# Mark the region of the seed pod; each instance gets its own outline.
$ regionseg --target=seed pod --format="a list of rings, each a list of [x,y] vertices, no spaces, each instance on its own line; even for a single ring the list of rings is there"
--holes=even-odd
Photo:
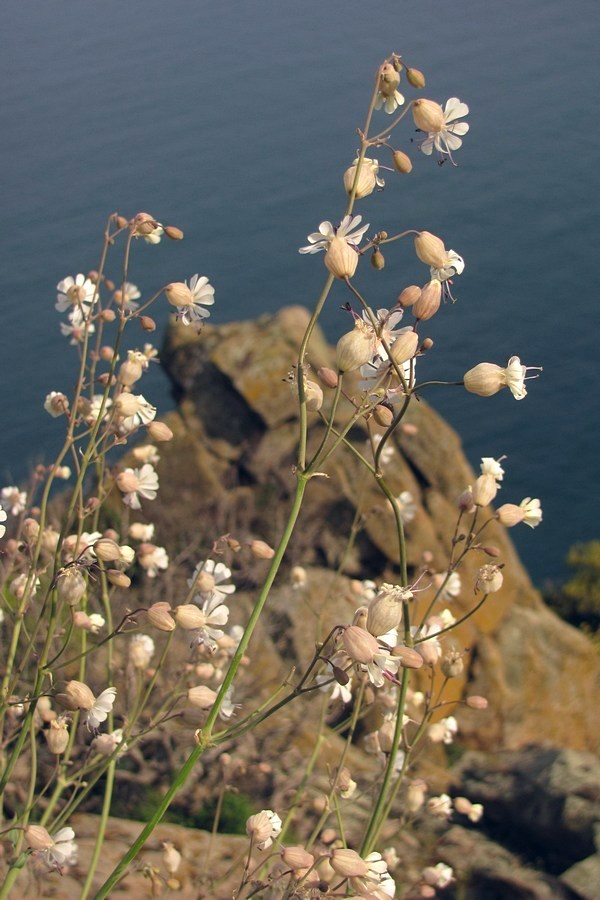
[[[392,410],[387,407],[382,405],[375,406],[373,413],[373,417],[379,425],[386,428],[390,426],[393,421],[394,417]]]
[[[379,249],[373,251],[371,258],[371,264],[374,269],[379,271],[383,269],[385,265],[385,259],[383,255]]]
[[[373,352],[373,338],[361,322],[357,321],[353,330],[340,338],[336,347],[336,361],[337,367],[340,372],[352,371],[357,369],[368,362]]]
[[[55,719],[50,722],[50,726],[48,730],[44,731],[44,735],[50,752],[58,756],[64,752],[69,742],[69,735],[66,722],[60,719]]]

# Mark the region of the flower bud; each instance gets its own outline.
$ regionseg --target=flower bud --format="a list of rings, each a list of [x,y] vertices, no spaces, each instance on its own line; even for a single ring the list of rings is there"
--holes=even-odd
[[[406,308],[413,305],[418,299],[421,293],[421,288],[415,285],[410,285],[401,292],[397,299],[397,305],[403,308]]]
[[[180,307],[191,306],[193,302],[193,295],[187,284],[179,282],[167,284],[165,290],[165,294],[168,301],[172,306]]]
[[[338,383],[338,376],[335,371],[327,367],[322,367],[317,370],[317,375],[324,386],[331,389],[336,388]]]
[[[382,405],[377,405],[373,411],[373,417],[378,424],[383,427],[386,428],[392,424],[394,417],[392,410],[387,407]]]
[[[179,606],[175,610],[175,618],[177,625],[187,630],[194,630],[203,627],[206,623],[206,616],[199,607],[193,604],[184,604]]]
[[[417,669],[422,667],[423,663],[423,657],[414,648],[410,648],[403,645],[398,645],[392,649],[392,656],[400,661],[400,665],[405,668]]]
[[[418,334],[414,331],[405,331],[399,335],[390,348],[390,357],[399,367],[405,362],[413,358],[417,352],[419,339]]]
[[[111,323],[115,321],[116,317],[114,310],[110,309],[106,309],[102,311],[101,316],[102,321],[107,323]]]
[[[41,851],[51,849],[54,845],[54,841],[46,829],[38,825],[29,825],[25,830],[25,838],[29,847],[35,851]]]
[[[101,346],[99,353],[100,359],[106,362],[111,362],[114,356],[114,348],[107,346]]]
[[[383,255],[379,249],[375,249],[371,256],[371,264],[374,269],[379,271],[383,269],[385,265],[385,259]]]
[[[473,502],[477,506],[484,507],[491,503],[496,496],[498,488],[497,483],[493,475],[488,474],[479,476],[472,489]]]
[[[446,264],[448,255],[443,241],[438,237],[427,231],[423,231],[418,234],[414,240],[415,251],[419,259],[427,265],[437,268],[442,268]]]
[[[501,524],[507,527],[512,527],[523,522],[525,515],[525,510],[520,506],[513,504],[504,504],[498,508],[496,514]]]
[[[164,231],[165,235],[171,239],[176,241],[184,239],[184,234],[182,230],[174,226],[168,225],[164,227]]]
[[[344,647],[350,658],[356,662],[366,664],[371,663],[379,651],[379,646],[377,640],[366,630],[358,626],[353,625],[345,628],[342,636],[342,640]]]
[[[479,364],[464,374],[464,385],[467,391],[483,397],[492,396],[505,386],[505,371],[498,365],[484,362]]]
[[[110,373],[101,373],[97,379],[98,383],[105,387],[108,383],[112,388],[117,382],[117,380],[113,374],[111,377]]]
[[[251,551],[254,556],[260,559],[272,559],[276,552],[265,542],[261,540],[252,540],[249,545]]]
[[[422,321],[432,318],[437,312],[440,306],[442,293],[441,282],[437,279],[433,279],[423,287],[420,296],[413,306],[412,311],[415,317]]]
[[[461,512],[472,513],[475,511],[475,505],[474,503],[472,490],[470,487],[463,491],[457,500],[457,506]]]
[[[475,592],[481,591],[487,594],[497,592],[502,587],[503,581],[503,575],[501,570],[497,565],[491,564],[486,564],[480,568],[476,579],[475,588]]]
[[[358,182],[356,188],[355,198],[360,199],[372,193],[376,186],[376,173],[374,167],[365,160],[363,160],[358,178]],[[351,195],[356,178],[357,164],[354,164],[347,169],[344,174],[343,179],[345,189],[348,195]]]
[[[57,577],[56,584],[57,595],[60,601],[65,602],[70,606],[76,606],[80,601],[84,595],[86,590],[86,582],[80,571],[73,566],[60,570]]]
[[[281,855],[284,863],[296,873],[301,872],[312,867],[314,863],[314,857],[301,846],[285,847]]]
[[[325,254],[324,262],[327,269],[336,277],[342,280],[353,276],[356,270],[359,260],[359,256],[356,250],[342,237],[334,236],[329,243],[328,249]]]
[[[427,784],[423,779],[417,778],[409,783],[406,798],[406,805],[409,812],[414,814],[419,811],[423,805],[425,800],[425,796],[427,792]]]
[[[337,848],[332,851],[330,858],[330,863],[335,873],[344,878],[355,877],[364,877],[369,870],[368,864],[364,861],[356,851],[349,849]]]
[[[394,167],[399,173],[406,174],[411,173],[413,166],[412,161],[408,155],[401,151],[395,151],[392,158]]]
[[[175,629],[176,625],[175,621],[170,614],[171,608],[169,604],[165,601],[161,601],[152,605],[147,612],[147,616],[150,623],[159,630],[167,632],[171,632]]]
[[[402,618],[402,591],[392,586],[384,585],[379,593],[371,602],[369,606],[366,626],[369,633],[374,636],[378,637],[399,626]]]
[[[60,718],[51,721],[49,729],[43,732],[50,752],[58,756],[64,752],[69,742],[69,735],[66,722]]]
[[[420,130],[427,133],[440,131],[444,128],[445,121],[443,109],[437,102],[427,99],[418,99],[413,103],[412,108],[413,117],[416,127]]]
[[[156,330],[156,324],[155,320],[151,317],[146,315],[141,315],[139,319],[140,324],[144,331],[148,332],[152,332]]]
[[[344,372],[356,370],[369,361],[373,352],[373,338],[362,322],[357,320],[354,329],[340,338],[336,347],[336,363],[339,371]]]
[[[425,77],[421,71],[417,69],[413,68],[406,68],[406,77],[411,86],[417,89],[422,89],[426,84]]]
[[[467,706],[473,709],[478,710],[484,710],[488,708],[488,701],[485,697],[477,695],[471,695],[466,698],[465,702]]]
[[[129,225],[129,221],[124,217],[120,215],[116,215],[115,220],[116,226],[120,229],[124,229]]]
[[[67,685],[64,694],[59,694],[57,698],[67,708],[74,711],[80,709],[89,710],[94,706],[95,700],[94,694],[86,684],[72,679]]]
[[[111,584],[120,588],[128,588],[131,584],[131,579],[124,573],[116,569],[111,569],[107,571],[107,577]]]
[[[119,545],[114,541],[108,538],[101,538],[94,543],[93,547],[94,553],[99,560],[107,562],[110,561],[119,560],[121,555]]]
[[[493,558],[497,558],[502,554],[499,548],[493,545],[489,545],[481,548],[481,550],[487,555]]]
[[[38,522],[32,518],[26,518],[23,523],[23,535],[29,543],[33,543],[38,539],[40,527]]]
[[[217,696],[216,692],[204,685],[188,689],[188,702],[193,706],[203,709],[209,709],[213,706]]]
[[[157,442],[164,442],[171,441],[173,437],[173,432],[164,422],[156,421],[152,421],[146,428],[151,439]]]

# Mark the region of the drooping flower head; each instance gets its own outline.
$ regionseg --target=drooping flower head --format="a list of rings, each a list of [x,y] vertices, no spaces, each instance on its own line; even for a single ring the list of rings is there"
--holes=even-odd
[[[439,163],[443,162],[448,157],[453,165],[456,165],[451,153],[462,146],[461,136],[467,133],[469,129],[469,124],[463,121],[456,121],[469,114],[469,107],[457,98],[453,97],[446,102],[443,112],[443,120],[435,130],[428,131],[427,136],[419,145],[419,149],[426,155],[431,155],[434,148],[440,156]]]
[[[175,308],[176,318],[186,325],[196,322],[200,322],[211,315],[205,307],[214,305],[214,290],[207,277],[196,274],[190,278],[190,284],[178,282],[167,285],[165,292],[168,302]]]

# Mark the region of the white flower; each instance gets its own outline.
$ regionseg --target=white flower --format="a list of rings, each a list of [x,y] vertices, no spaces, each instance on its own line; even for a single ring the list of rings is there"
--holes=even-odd
[[[27,501],[27,493],[19,490],[17,486],[8,486],[1,489],[0,495],[4,506],[10,507],[10,513],[15,516],[24,511]]]
[[[58,417],[68,412],[69,404],[67,397],[61,392],[51,391],[46,397],[44,403],[44,409],[53,417]]]
[[[446,102],[444,110],[444,125],[437,131],[428,133],[427,138],[419,145],[419,149],[426,155],[431,155],[434,148],[441,156],[442,160],[447,156],[455,166],[451,151],[459,149],[462,145],[462,140],[460,136],[466,134],[469,129],[468,123],[455,121],[469,114],[469,107],[457,98],[453,97]]]
[[[121,434],[128,434],[143,425],[147,425],[155,419],[157,410],[141,395],[126,394],[125,397],[131,398],[129,406],[135,410],[118,421],[118,429]],[[116,404],[118,408],[119,401],[117,400]]]
[[[123,298],[122,308],[127,312],[133,312],[137,309],[139,305],[136,301],[141,297],[141,293],[138,287],[134,284],[129,282],[125,282],[122,293],[122,300]]]
[[[427,802],[427,810],[436,817],[448,819],[452,812],[452,801],[448,794],[442,794],[438,796],[430,798]]]
[[[75,836],[74,830],[68,826],[59,830],[52,838],[53,842],[53,846],[40,852],[36,855],[45,862],[49,869],[53,870],[60,869],[66,865],[74,865],[77,861],[78,848],[74,840]]]
[[[465,265],[464,259],[453,250],[449,250],[443,267],[430,266],[431,280],[436,279],[442,283],[442,294],[444,301],[449,300],[454,303],[455,301],[450,288],[454,275],[460,275],[464,271]]]
[[[236,709],[240,708],[240,704],[233,704],[233,685],[227,691],[224,697],[218,716],[226,720],[231,718],[234,714]]]
[[[86,333],[91,334],[95,332],[95,325],[92,323],[87,323],[87,319],[81,312],[79,308],[75,308],[69,313],[68,318],[70,324],[60,323],[60,329],[63,336],[71,338],[70,345],[77,345],[83,341]]]
[[[460,574],[455,571],[448,576],[444,573],[439,573],[434,576],[432,581],[433,585],[436,590],[441,589],[438,598],[441,601],[450,602],[459,596],[461,589],[461,581]]]
[[[231,570],[221,562],[215,562],[212,558],[198,563],[191,578],[187,582],[190,588],[195,585],[199,588],[199,593],[202,600],[209,599],[213,593],[221,596],[222,603],[226,595],[233,594],[236,589],[235,585],[227,583],[231,576]],[[206,579],[208,579],[209,585],[208,589],[202,590]]]
[[[137,462],[144,463],[150,463],[156,466],[160,460],[160,456],[155,445],[151,444],[145,444],[133,448],[132,454]]]
[[[356,877],[350,877],[349,882],[351,887],[358,895],[370,894],[375,889],[380,886],[386,877],[389,878],[387,868],[387,864],[383,859],[380,853],[376,852],[372,852],[363,860],[367,865],[367,870],[364,876]]]
[[[455,616],[451,612],[448,608],[445,608],[439,613],[438,618],[440,621],[440,625],[442,630],[447,628],[455,624],[456,620]]]
[[[328,221],[320,222],[319,231],[308,235],[309,245],[298,249],[301,254],[314,253],[327,250],[334,237],[341,237],[352,247],[356,250],[369,226],[369,224],[359,227],[363,217],[359,215],[354,217],[347,215],[342,220],[339,226],[335,227]]]
[[[519,505],[523,509],[525,510],[525,515],[522,521],[526,524],[533,528],[540,524],[542,520],[542,512],[540,500],[527,497],[523,499]]]
[[[393,405],[405,397],[404,388],[393,366],[389,360],[376,357],[371,361],[360,367],[361,380],[358,387],[371,397],[380,401],[384,400]],[[403,363],[399,368],[408,386],[412,386],[411,381],[411,365],[412,367],[412,381],[414,382],[415,359]]]
[[[127,468],[118,475],[116,480],[118,488],[124,493],[123,502],[133,509],[141,509],[140,497],[151,500],[156,498],[159,485],[158,475],[152,465],[146,464],[138,469]]]
[[[57,286],[58,293],[55,308],[60,312],[76,309],[86,315],[93,304],[96,290],[95,285],[81,273],[74,278],[69,276],[60,281]]]
[[[541,372],[541,367],[528,367],[521,364],[519,357],[515,356],[509,359],[507,367],[504,370],[505,378],[505,382],[516,399],[522,399],[528,394],[523,382],[528,378],[540,377],[536,375],[531,376],[527,374],[531,369],[538,368]]]
[[[377,309],[375,317],[377,322],[377,327],[375,330],[367,312],[363,309],[362,317],[368,329],[373,332],[374,340],[374,355],[378,356],[382,359],[387,359],[388,355],[382,343],[384,339],[388,346],[392,344],[399,334],[413,328],[396,330],[403,316],[403,309],[394,309],[391,311],[385,308]]]
[[[83,407],[83,414],[86,424],[93,426],[97,420],[103,405],[104,395],[100,394],[95,394],[90,401],[84,400]],[[104,411],[102,417],[102,421],[106,420],[109,413],[109,409],[112,405],[113,399],[109,398],[105,400]]]
[[[169,563],[169,558],[165,548],[152,545],[146,547],[142,546],[138,552],[138,561],[141,567],[145,570],[148,577],[154,578],[158,575],[158,571],[168,569]]]
[[[400,517],[404,525],[408,524],[415,518],[417,507],[412,494],[408,491],[403,491],[394,499],[399,510]]]
[[[146,524],[139,522],[134,522],[129,527],[128,534],[132,539],[145,542],[151,541],[154,535],[155,526],[152,523]]]
[[[449,745],[453,743],[454,737],[458,731],[458,724],[455,717],[449,716],[429,726],[428,735],[431,741],[435,743],[442,743]]]
[[[502,482],[505,472],[501,465],[502,460],[506,457],[501,457],[497,460],[493,458],[484,457],[481,461],[481,474],[491,474],[497,482]]]
[[[190,278],[189,288],[186,281],[180,286],[178,291],[170,293],[168,288],[166,292],[170,303],[175,307],[177,319],[188,325],[195,321],[199,321],[210,316],[210,311],[204,307],[213,305],[215,289],[211,286],[207,277],[196,274]]]
[[[319,690],[323,692],[330,691],[330,700],[335,702],[338,698],[345,704],[349,704],[352,699],[352,681],[351,676],[345,685],[333,680],[331,674],[321,674],[316,676],[316,681],[319,685]],[[333,659],[332,662],[334,666],[344,661]]]
[[[108,687],[95,699],[94,704],[91,708],[83,713],[83,719],[89,730],[94,730],[103,722],[107,719],[109,713],[113,707],[117,691],[115,687]]]
[[[274,838],[280,834],[282,827],[282,823],[280,817],[272,810],[266,809],[255,815],[249,817],[246,823],[246,832],[252,838],[259,850],[264,850],[271,846]]]
[[[146,669],[150,664],[151,659],[155,651],[155,645],[154,641],[149,635],[143,634],[137,634],[132,637],[129,647],[129,660],[134,667],[140,669]]]
[[[22,599],[25,593],[25,590],[29,576],[25,573],[21,573],[14,578],[10,585],[10,589],[13,595],[18,599]],[[30,587],[29,597],[33,598],[40,586],[40,579],[36,577],[33,583]]]
[[[108,734],[99,734],[92,742],[93,749],[105,756],[110,756],[118,749],[117,757],[121,757],[128,749],[127,744],[123,742],[123,729],[119,728]]]
[[[424,869],[422,875],[423,879],[427,885],[442,889],[446,887],[454,881],[453,869],[449,866],[439,861],[435,866],[431,866]]]

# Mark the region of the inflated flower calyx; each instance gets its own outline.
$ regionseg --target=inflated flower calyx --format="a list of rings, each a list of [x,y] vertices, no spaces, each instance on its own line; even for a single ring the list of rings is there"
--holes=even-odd
[[[217,695],[215,691],[204,685],[188,689],[187,695],[189,703],[193,706],[203,709],[210,709],[214,704]]]
[[[438,268],[443,268],[446,263],[448,255],[443,241],[435,235],[427,231],[423,231],[418,233],[414,240],[415,251],[418,257],[424,264]]]
[[[474,504],[480,507],[484,507],[493,501],[497,494],[498,486],[494,476],[489,474],[478,476],[478,478],[472,488],[472,495]]]
[[[306,408],[310,411],[317,411],[321,409],[323,402],[323,392],[320,386],[314,381],[306,379],[304,384],[305,390],[305,394]]]
[[[336,235],[329,242],[328,248],[325,254],[324,262],[326,267],[335,277],[343,280],[347,278],[351,278],[354,274],[358,264],[359,256],[356,250],[343,238]]]
[[[385,97],[393,96],[400,82],[400,74],[393,65],[389,63],[385,63],[380,69],[380,76],[379,89]]]
[[[147,616],[150,623],[159,630],[166,632],[170,632],[174,630],[176,626],[175,620],[171,617],[171,608],[168,602],[164,601],[159,601],[151,606],[147,611]]]
[[[406,153],[397,150],[393,154],[392,158],[394,167],[400,174],[407,174],[411,172],[414,167],[410,158]]]
[[[94,706],[95,700],[94,694],[86,684],[72,679],[67,685],[63,694],[57,695],[57,698],[62,705],[73,711],[78,709],[89,710]]]
[[[51,849],[54,845],[54,841],[47,830],[41,826],[37,825],[29,825],[25,830],[25,838],[28,845],[33,851],[41,851]]]
[[[427,99],[419,99],[413,102],[412,109],[413,117],[416,127],[420,130],[428,133],[441,131],[445,124],[444,113],[442,107],[437,102]]]
[[[259,540],[252,540],[249,545],[250,550],[254,556],[260,559],[271,559],[274,557],[275,553],[274,549],[268,545],[265,541]]]
[[[167,442],[173,439],[173,432],[164,422],[156,421],[152,421],[147,427],[148,434],[153,441],[160,442]]]
[[[57,756],[63,754],[67,747],[69,742],[69,734],[66,722],[61,719],[55,719],[50,722],[49,729],[43,732],[46,740],[49,751]]]
[[[371,161],[364,159],[361,166],[356,186],[355,199],[361,199],[371,194],[375,188],[377,183],[376,170]],[[343,178],[344,186],[348,195],[351,195],[355,182],[358,164],[354,164],[345,171]]]
[[[503,575],[500,567],[494,564],[486,564],[480,568],[476,579],[475,588],[475,592],[481,591],[487,594],[496,592],[501,589],[503,582]]]
[[[115,569],[109,569],[106,574],[108,579],[114,586],[127,589],[131,584],[131,579],[122,571]]]
[[[366,664],[371,663],[379,651],[379,646],[376,639],[367,631],[360,627],[352,625],[345,628],[342,637],[344,647],[350,658],[356,662]]]
[[[143,367],[140,360],[130,358],[121,364],[118,374],[118,382],[124,386],[131,386],[142,377],[143,371]]]
[[[184,604],[179,606],[175,610],[175,618],[177,625],[187,630],[194,630],[203,627],[206,623],[206,616],[199,607],[194,604]]]
[[[392,649],[392,656],[400,661],[400,665],[405,668],[417,669],[422,667],[423,663],[423,658],[414,648],[410,648],[404,645],[398,645]]]
[[[402,617],[402,605],[401,594],[396,589],[388,590],[384,586],[377,596],[370,602],[366,627],[370,634],[376,637],[383,635],[392,630],[399,627]]]
[[[464,374],[464,385],[466,390],[479,396],[487,397],[495,394],[505,386],[505,379],[504,370],[498,365],[484,362],[479,364]]]
[[[392,423],[394,419],[393,411],[388,407],[381,405],[377,405],[373,411],[373,417],[377,424],[387,429]]]
[[[182,230],[174,226],[168,225],[164,227],[164,234],[172,240],[181,240],[184,238],[184,234]]]
[[[364,877],[367,873],[369,869],[368,865],[360,856],[357,852],[351,849],[337,848],[332,851],[330,858],[330,864],[334,871],[340,876],[345,878],[354,877]]]
[[[336,363],[339,372],[355,371],[370,360],[373,350],[373,339],[372,335],[362,322],[357,320],[353,330],[340,338],[336,347]]]
[[[442,293],[441,282],[437,279],[433,279],[424,286],[418,299],[415,303],[412,308],[413,315],[420,321],[425,321],[433,317],[439,309],[441,301]]]
[[[70,606],[76,606],[80,601],[84,595],[86,590],[86,583],[85,579],[79,570],[74,567],[69,567],[61,570],[58,574],[56,582],[56,589],[59,600],[66,603]]]
[[[168,284],[165,288],[165,294],[169,303],[174,306],[180,307],[183,306],[190,306],[193,302],[193,295],[187,284],[178,282]]]

